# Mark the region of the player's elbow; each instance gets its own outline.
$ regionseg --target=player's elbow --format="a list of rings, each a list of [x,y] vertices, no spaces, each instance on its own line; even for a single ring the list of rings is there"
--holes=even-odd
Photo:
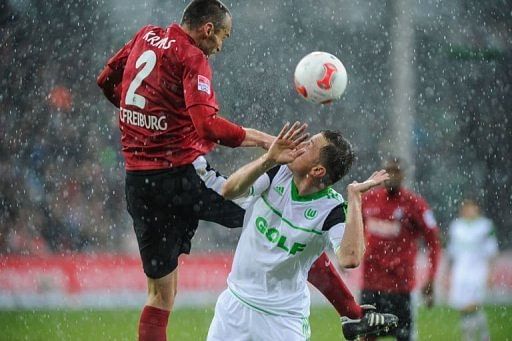
[[[217,142],[216,137],[214,133],[209,124],[205,122],[201,122],[201,123],[195,125],[195,127],[199,137],[202,139],[214,142]]]
[[[104,88],[105,81],[105,77],[104,79],[101,74],[100,74],[96,80],[97,85],[102,89]]]
[[[361,260],[354,256],[343,256],[339,258],[339,263],[342,268],[347,268],[351,269],[352,268],[356,268],[360,265],[361,261]]]
[[[229,181],[226,181],[226,182],[222,187],[220,191],[220,194],[226,199],[231,200],[236,198],[235,192],[236,192],[234,188],[229,183]]]
[[[108,67],[102,70],[102,71],[98,76],[96,80],[97,85],[101,88],[104,89],[106,85],[108,78],[109,73],[108,71]]]
[[[363,259],[364,253],[364,248],[360,248],[362,249],[341,250],[341,248],[337,255],[339,264],[342,268],[355,268],[359,267]]]

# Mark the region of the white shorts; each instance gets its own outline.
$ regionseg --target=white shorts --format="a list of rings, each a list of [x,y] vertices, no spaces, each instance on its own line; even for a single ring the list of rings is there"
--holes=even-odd
[[[206,341],[261,341],[267,340],[274,341],[284,340],[289,341],[302,341],[309,340],[311,334],[308,318],[278,316],[259,311],[249,307],[238,299],[227,288],[219,297],[216,304],[214,317],[211,323]]]
[[[464,269],[457,266],[452,273],[451,285],[449,295],[449,302],[452,307],[456,309],[463,309],[471,305],[481,305],[485,299],[488,270],[488,266],[480,266],[476,264],[470,269]]]

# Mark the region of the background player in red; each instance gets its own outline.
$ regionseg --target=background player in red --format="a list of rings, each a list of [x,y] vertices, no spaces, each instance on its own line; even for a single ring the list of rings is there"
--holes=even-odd
[[[224,199],[214,190],[206,185],[201,175],[206,163],[203,157],[218,144],[232,147],[253,146],[268,148],[275,137],[259,131],[234,124],[218,115],[219,108],[212,84],[212,72],[207,57],[221,51],[223,40],[230,36],[232,20],[230,12],[219,0],[194,0],[186,7],[180,25],[174,23],[165,29],[155,26],[145,26],[119,51],[110,59],[97,80],[105,95],[119,110],[122,149],[126,167],[126,194],[128,210],[133,219],[143,265],[148,281],[148,298],[139,322],[139,339],[144,340],[165,340],[167,321],[176,296],[178,255],[190,252],[191,241],[199,220],[212,221],[228,227],[242,227],[244,212],[238,205]],[[355,301],[324,253],[315,265],[309,280],[322,291],[340,313],[354,319],[363,318],[364,311]],[[370,327],[363,322],[360,326],[363,333]]]
[[[422,289],[427,307],[431,307],[433,303],[433,284],[438,264],[440,252],[439,230],[432,212],[424,199],[419,195],[403,187],[404,172],[399,159],[391,158],[385,164],[385,168],[391,178],[385,182],[385,187],[375,189],[363,195],[363,213],[367,246],[365,256],[363,260],[363,282],[361,298],[361,303],[375,304],[379,311],[396,314],[399,319],[398,328],[391,333],[399,340],[410,340],[412,331],[411,293],[415,286],[415,265],[418,248],[418,239],[422,237],[429,252],[429,267],[427,281]]]

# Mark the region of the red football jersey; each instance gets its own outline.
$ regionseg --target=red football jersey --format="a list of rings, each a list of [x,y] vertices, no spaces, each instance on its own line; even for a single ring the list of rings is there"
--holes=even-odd
[[[200,137],[188,112],[189,107],[197,105],[206,105],[217,111],[218,106],[212,84],[212,71],[206,55],[197,47],[193,39],[175,23],[166,29],[155,26],[145,26],[114,56],[109,60],[108,65],[113,71],[123,69],[119,118],[123,156],[125,157],[127,170],[141,170],[169,168],[191,163],[194,159],[211,151],[216,143]]]
[[[389,292],[404,293],[412,291],[415,285],[415,264],[418,247],[417,242],[419,237],[423,237],[429,250],[429,258],[430,264],[429,279],[433,280],[437,268],[440,250],[439,231],[433,214],[425,200],[420,196],[402,187],[396,195],[389,195],[385,188],[377,188],[365,194],[362,200],[363,217],[365,225],[366,250],[363,262],[363,289],[374,290],[380,290]]]

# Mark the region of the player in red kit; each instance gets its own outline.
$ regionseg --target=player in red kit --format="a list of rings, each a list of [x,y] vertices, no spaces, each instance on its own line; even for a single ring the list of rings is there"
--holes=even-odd
[[[268,148],[275,137],[256,130],[239,126],[218,115],[219,108],[212,84],[212,72],[207,57],[221,51],[223,41],[230,36],[232,17],[227,7],[217,0],[195,0],[190,3],[185,10],[180,24],[173,24],[166,28],[146,26],[139,30],[131,40],[108,61],[97,81],[108,100],[118,107],[122,149],[126,167],[126,195],[128,210],[132,218],[144,269],[148,283],[148,297],[139,322],[139,340],[165,340],[168,319],[176,294],[179,254],[190,252],[191,242],[199,220],[211,221],[227,227],[242,227],[245,211],[238,205],[225,199],[209,184],[212,179],[206,177],[213,172],[203,156],[212,150],[216,144],[232,147],[253,146]],[[347,315],[361,326],[361,331],[378,328],[385,323],[367,326],[364,319],[366,310],[358,305],[324,253],[310,274],[310,280],[333,304],[341,315]]]
[[[440,249],[439,230],[432,212],[423,198],[402,186],[404,175],[400,162],[396,157],[386,161],[385,168],[391,178],[385,182],[385,187],[372,190],[364,195],[362,202],[367,246],[363,263],[363,282],[361,298],[362,303],[375,304],[379,311],[396,314],[399,319],[398,328],[391,333],[399,340],[410,340],[412,331],[411,293],[415,286],[415,265],[418,248],[417,240],[423,238],[429,253],[429,262],[428,279],[423,289],[426,304],[429,308],[433,303],[433,284],[438,264]]]

